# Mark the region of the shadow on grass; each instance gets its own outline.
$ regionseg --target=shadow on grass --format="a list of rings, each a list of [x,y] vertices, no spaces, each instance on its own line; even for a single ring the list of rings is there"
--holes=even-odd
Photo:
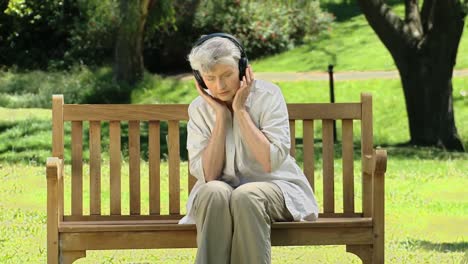
[[[353,18],[354,17],[362,14],[359,5],[356,0],[321,0],[320,3],[321,8],[326,11],[335,15],[335,21],[342,22]],[[396,4],[401,4],[402,1],[396,0],[387,0],[386,3],[391,6],[398,5]]]
[[[338,22],[342,22],[350,19],[361,14],[362,14],[360,9],[356,1],[352,0],[344,0],[338,3],[334,1],[321,1],[320,5],[322,9],[323,9],[328,12],[334,14],[336,18],[334,19]]]
[[[392,154],[392,156],[400,158],[407,158],[430,159],[437,159],[441,160],[448,159],[466,158],[466,152],[455,152],[447,151],[443,149],[434,147],[430,147],[418,146],[407,143],[390,144],[382,143],[383,144],[378,144],[378,146],[387,150],[387,152]]]
[[[430,241],[424,240],[412,239],[408,241],[401,242],[399,243],[406,247],[416,248],[420,248],[428,251],[449,252],[467,252],[468,250],[468,242],[462,242],[444,243],[446,242],[440,243],[435,243]]]
[[[450,152],[434,147],[421,147],[409,145],[392,144],[378,143],[374,143],[374,149],[385,149],[387,152],[388,159],[406,159],[429,160],[442,160],[465,159],[468,157],[467,153],[454,152]],[[316,163],[321,162],[322,156],[322,143],[321,139],[314,139],[314,159]],[[303,162],[303,138],[296,138],[296,160],[301,163]],[[361,142],[356,140],[353,144],[353,156],[354,160],[361,160]],[[342,145],[340,141],[334,143],[334,159],[342,159]]]

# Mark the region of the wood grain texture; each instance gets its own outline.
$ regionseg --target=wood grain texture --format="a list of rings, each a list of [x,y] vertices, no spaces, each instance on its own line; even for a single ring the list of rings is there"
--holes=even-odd
[[[57,157],[63,160],[64,146],[64,119],[63,114],[64,100],[63,95],[53,95],[52,100],[52,157]]]
[[[82,159],[83,145],[82,140],[83,134],[83,126],[82,121],[72,121],[72,140],[71,144],[72,152],[72,182],[71,193],[72,197],[71,204],[71,215],[83,215],[83,164]]]
[[[149,205],[149,211],[151,215],[160,215],[160,121],[150,121],[149,124],[149,161],[148,159],[149,167],[149,192],[150,196]]]
[[[121,129],[119,121],[110,121],[109,126],[110,131],[109,132],[110,171],[110,215],[121,215]]]
[[[342,121],[342,146],[343,178],[343,205],[345,213],[350,213],[354,212],[354,173],[353,140],[353,121],[348,119]]]
[[[315,190],[314,169],[315,168],[314,163],[315,162],[314,157],[314,120],[303,120],[303,150],[304,168],[304,172],[312,189]]]
[[[290,132],[290,155],[293,157],[295,157],[296,148],[295,131],[296,131],[295,126],[295,120],[289,120]]]
[[[141,212],[141,205],[140,201],[141,197],[140,189],[140,121],[129,121],[129,177],[130,199],[130,215],[139,215]]]
[[[117,121],[138,121],[161,120],[188,120],[188,105],[184,104],[154,105],[140,105],[118,104],[102,104],[88,105],[84,104],[82,105],[66,104],[63,108],[65,121],[91,120],[102,121],[108,121],[112,120]]]
[[[335,212],[334,193],[334,153],[333,130],[333,121],[328,119],[322,121],[322,132],[323,136],[322,141],[323,150],[322,148],[323,170],[323,204],[325,213],[331,213]]]
[[[90,214],[95,215],[101,215],[101,126],[100,121],[90,121],[89,132],[89,140],[90,162],[90,182],[89,180],[90,188]]]
[[[372,95],[364,93],[361,96],[362,111],[361,130],[361,138],[362,168],[366,168],[370,166],[367,162],[369,162],[369,159],[366,159],[365,156],[372,156],[373,152],[373,147],[372,106]],[[372,175],[363,171],[362,174],[362,204],[363,212],[365,216],[371,216],[372,210]]]
[[[180,214],[180,168],[179,131],[179,121],[169,121],[168,124],[169,132],[168,136],[169,166],[169,214]]]

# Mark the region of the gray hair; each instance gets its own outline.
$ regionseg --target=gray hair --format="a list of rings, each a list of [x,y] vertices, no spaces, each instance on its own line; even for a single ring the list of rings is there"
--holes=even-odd
[[[239,49],[231,40],[221,37],[215,37],[207,40],[200,45],[193,48],[188,56],[189,61],[192,69],[195,70],[206,73],[211,71],[215,65],[220,64],[224,64],[231,65],[237,68],[238,64],[241,54]]]

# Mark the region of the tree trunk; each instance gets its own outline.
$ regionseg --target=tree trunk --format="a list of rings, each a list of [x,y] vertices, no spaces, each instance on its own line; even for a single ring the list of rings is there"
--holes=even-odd
[[[404,71],[399,67],[404,92],[410,131],[410,144],[422,146],[437,146],[452,150],[456,150],[463,151],[464,149],[456,129],[454,118],[454,114],[452,100],[452,75],[441,69],[444,65],[435,65],[429,62],[430,58],[414,58],[405,62],[400,62],[399,64],[405,64]]]
[[[121,19],[118,31],[117,42],[115,48],[115,56],[114,75],[116,80],[122,82],[132,85],[142,79],[144,70],[143,57],[142,53],[143,49],[143,41],[144,31],[150,0],[139,0],[135,1],[121,0],[120,3],[120,7]]]
[[[465,14],[460,1],[454,0],[425,0],[420,14],[416,0],[406,0],[406,17],[404,21],[394,14],[382,0],[359,0],[358,2],[369,23],[392,56],[399,71],[403,87],[410,131],[410,144],[425,146],[438,146],[449,150],[464,151],[464,147],[456,129],[454,116],[452,94],[452,78],[458,47],[463,30]]]

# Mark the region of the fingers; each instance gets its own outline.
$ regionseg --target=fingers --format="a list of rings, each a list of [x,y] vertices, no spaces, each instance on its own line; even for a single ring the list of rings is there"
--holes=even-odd
[[[217,99],[212,96],[204,89],[200,86],[196,80],[195,79],[195,84],[198,92],[203,99],[208,103],[214,107],[218,104],[220,103]]]
[[[244,77],[246,80],[248,85],[249,83],[250,85],[251,68],[251,66],[249,65],[246,70],[246,73]]]
[[[240,83],[240,88],[250,88],[250,87],[254,80],[253,72],[250,64],[246,69],[245,74],[242,79]]]
[[[254,76],[253,72],[252,67],[253,66],[249,65],[249,71],[250,81],[253,82],[254,80]]]

